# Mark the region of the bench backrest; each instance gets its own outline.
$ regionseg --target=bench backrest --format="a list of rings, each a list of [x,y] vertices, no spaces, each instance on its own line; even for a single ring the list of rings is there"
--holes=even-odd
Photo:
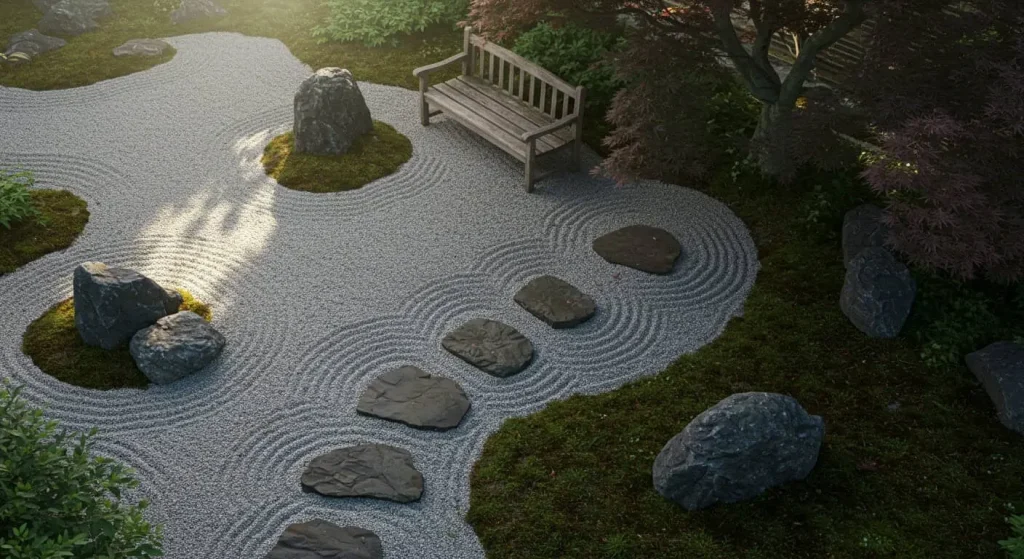
[[[578,102],[583,89],[571,85],[547,70],[511,51],[472,33],[472,29],[468,27],[464,31],[464,48],[468,56],[463,66],[463,74],[476,77],[488,82],[513,96],[556,119],[577,114],[581,109]]]

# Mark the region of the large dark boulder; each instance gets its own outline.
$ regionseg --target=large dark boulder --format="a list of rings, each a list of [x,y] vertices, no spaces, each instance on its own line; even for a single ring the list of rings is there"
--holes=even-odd
[[[79,35],[99,28],[96,19],[111,16],[111,10],[107,0],[61,0],[51,6],[37,26],[44,33],[69,36]]]
[[[383,550],[379,537],[371,531],[356,527],[341,527],[326,521],[317,519],[306,522],[293,524],[287,527],[265,559],[383,559]]]
[[[110,267],[100,262],[86,262],[76,268],[73,277],[75,320],[78,333],[86,344],[108,349],[113,349],[128,342],[136,332],[154,324],[158,319],[178,311],[183,299],[178,293],[164,289],[152,280],[132,270]]]
[[[557,329],[573,327],[590,319],[596,311],[596,302],[572,285],[554,276],[542,276],[532,280],[517,292],[514,298],[515,302],[539,319]]]
[[[499,377],[507,377],[524,370],[533,358],[533,347],[531,342],[514,328],[497,321],[486,319],[474,319],[446,335],[442,341],[442,346],[447,350],[461,359],[492,375]]]
[[[301,483],[304,492],[313,492],[332,497],[361,497],[382,499],[405,503],[419,500],[423,491],[423,476],[414,466],[411,454],[406,450],[382,444],[364,444],[335,450],[313,459],[302,474]]]
[[[178,24],[198,19],[223,16],[227,14],[227,10],[222,7],[212,0],[181,0],[179,7],[170,14],[171,24]]]
[[[884,248],[884,243],[888,233],[888,229],[882,222],[884,213],[882,209],[870,204],[864,204],[849,211],[844,217],[842,229],[842,245],[844,265],[848,266],[850,261],[862,251],[868,248]]]
[[[227,342],[223,336],[199,315],[190,311],[183,311],[158,319],[154,325],[139,331],[132,337],[129,348],[132,356],[139,369],[152,382],[158,384],[168,384],[192,374],[206,367],[220,354]]]
[[[296,152],[327,155],[338,155],[346,153],[357,139],[373,130],[373,123],[370,112],[355,80],[348,70],[337,68],[325,68],[318,71],[303,82],[294,98],[294,139]]]
[[[911,311],[916,293],[916,284],[906,266],[895,259],[890,252],[882,248],[866,248],[849,262],[840,298],[840,305],[843,312],[856,327],[869,336],[877,338],[892,338],[898,335]]]
[[[66,41],[56,37],[52,37],[42,34],[36,28],[11,36],[6,50],[4,54],[9,55],[13,53],[18,52],[26,54],[33,58],[43,53],[60,48],[66,45]]]
[[[731,395],[697,416],[676,436],[667,443],[656,459],[653,468],[654,486],[658,493],[689,510],[701,509],[717,503],[733,503],[756,497],[768,489],[806,477],[816,464],[824,433],[823,420],[819,417],[810,415],[791,397],[779,394],[752,392]]]
[[[681,246],[675,237],[669,232],[659,228],[643,225],[633,225],[609,233],[600,237],[593,242],[592,249],[608,262],[629,267],[653,274],[670,274],[681,254]]]
[[[357,407],[357,413],[402,423],[417,428],[443,431],[457,427],[470,408],[470,402],[461,387],[450,379],[431,375],[414,366],[405,366],[386,373],[374,380],[361,395]]]
[[[994,343],[982,349],[967,355],[965,360],[968,368],[981,382],[996,408],[998,418],[1006,427],[1024,435],[1024,344],[1003,341]]]

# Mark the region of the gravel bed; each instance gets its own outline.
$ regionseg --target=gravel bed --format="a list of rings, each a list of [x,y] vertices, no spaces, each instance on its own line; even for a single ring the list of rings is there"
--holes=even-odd
[[[396,174],[349,193],[311,194],[284,189],[263,174],[258,158],[269,139],[290,127],[293,95],[310,70],[277,41],[218,32],[167,39],[179,52],[173,61],[145,72],[69,91],[35,92],[0,87],[0,166],[18,165],[36,172],[40,188],[65,188],[86,199],[93,218],[76,244],[0,278],[0,375],[26,385],[26,396],[74,429],[101,428],[97,450],[137,469],[152,521],[165,523],[167,558],[261,558],[288,524],[314,518],[371,529],[381,537],[388,558],[483,558],[483,549],[464,518],[469,502],[469,474],[486,438],[508,417],[527,414],[574,393],[599,393],[658,371],[717,336],[731,317],[740,313],[758,270],[757,251],[743,223],[722,204],[694,190],[652,182],[621,186],[583,174],[559,173],[525,194],[522,165],[443,117],[426,129],[419,124],[417,92],[361,82],[371,112],[411,139],[415,154]],[[86,259],[138,269],[166,286],[184,287],[213,307],[214,322],[229,344],[213,367],[171,386],[101,392],[66,386],[40,372],[20,350],[22,332],[44,310],[71,294],[71,270]],[[426,479],[423,500],[412,504],[326,498],[301,492],[299,477],[309,459],[335,448],[369,441],[407,448]],[[405,364],[456,380],[465,390],[473,407],[459,427],[447,432],[421,431],[355,413],[359,395],[376,376]],[[483,373],[440,348],[444,334],[476,316],[500,320],[525,334],[536,347],[535,361],[524,371],[505,380]],[[605,262],[590,249],[593,238],[635,222],[664,228],[679,238],[684,254],[671,276],[653,276]],[[554,330],[517,305],[512,297],[530,278],[555,274],[596,299],[595,318],[573,329]],[[587,168],[600,161],[587,151]]]

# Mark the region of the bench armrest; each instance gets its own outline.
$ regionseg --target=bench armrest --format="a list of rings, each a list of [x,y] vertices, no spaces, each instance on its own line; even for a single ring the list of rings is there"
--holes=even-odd
[[[571,125],[577,122],[578,118],[575,114],[567,118],[564,118],[531,132],[523,133],[520,138],[524,142],[529,142],[556,131]]]
[[[417,68],[413,72],[414,77],[423,77],[449,65],[461,62],[468,57],[467,53],[463,52],[436,63]]]

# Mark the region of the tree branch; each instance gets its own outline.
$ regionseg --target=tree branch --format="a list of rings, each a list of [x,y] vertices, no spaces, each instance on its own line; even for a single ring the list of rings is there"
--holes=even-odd
[[[732,2],[721,2],[716,5],[712,13],[716,31],[722,43],[725,52],[754,96],[763,102],[774,103],[778,99],[779,91],[778,87],[763,70],[743,45],[737,34],[735,26],[732,20]],[[762,37],[759,31],[758,38]]]

